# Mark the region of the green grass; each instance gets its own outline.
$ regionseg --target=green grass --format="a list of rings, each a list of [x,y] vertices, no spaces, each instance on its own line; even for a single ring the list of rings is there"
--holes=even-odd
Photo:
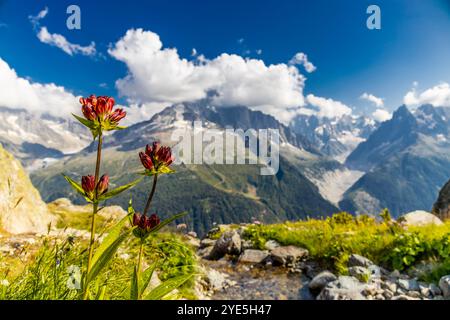
[[[359,254],[367,257],[376,263],[390,269],[406,270],[421,261],[432,261],[443,267],[435,271],[434,279],[448,271],[448,264],[443,263],[450,257],[450,221],[441,226],[430,226],[410,228],[406,230],[393,221],[377,222],[374,218],[367,216],[354,217],[346,213],[340,213],[325,219],[310,219],[310,220],[269,225],[252,225],[244,232],[244,237],[253,241],[257,247],[263,248],[266,241],[272,239],[283,245],[294,245],[308,249],[312,258],[317,260],[327,267],[341,273],[346,273],[346,263],[350,254]]]
[[[15,300],[68,300],[80,298],[78,290],[68,287],[67,283],[70,277],[69,268],[77,267],[82,269],[87,259],[87,240],[72,237],[60,238],[45,237],[33,246],[25,247],[26,254],[14,256],[3,256],[0,260],[0,281],[5,280],[9,281],[9,286],[0,286],[0,299]],[[157,274],[160,280],[164,281],[177,276],[195,273],[197,269],[197,261],[193,249],[186,244],[180,234],[170,233],[159,233],[148,241],[144,253],[144,264],[149,265],[158,260]],[[105,288],[104,299],[128,299],[130,280],[138,253],[137,239],[129,239],[122,246],[107,268],[92,286],[92,292]],[[175,298],[196,299],[193,289],[193,279],[179,288],[177,294],[170,297]]]

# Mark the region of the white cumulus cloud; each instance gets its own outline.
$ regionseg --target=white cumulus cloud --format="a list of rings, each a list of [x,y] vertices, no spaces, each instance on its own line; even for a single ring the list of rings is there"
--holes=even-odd
[[[383,122],[391,119],[392,118],[392,114],[388,111],[384,109],[376,109],[372,114],[372,118],[377,121],[379,122]]]
[[[16,72],[6,62],[0,58],[0,106],[15,109],[24,109],[30,112],[40,114],[47,113],[54,116],[68,117],[71,112],[77,112],[79,108],[78,98],[69,92],[64,88],[53,83],[43,84],[31,81],[22,77],[18,76]]]
[[[334,100],[329,98],[319,97],[312,94],[308,94],[306,99],[309,104],[317,109],[316,115],[319,117],[334,118],[339,118],[343,116],[352,114],[352,109],[346,105],[339,101]],[[303,111],[299,113],[304,113]]]
[[[130,104],[167,103],[175,103],[199,100],[206,97],[211,92],[215,92],[214,103],[218,106],[244,105],[273,115],[283,122],[288,122],[295,114],[294,108],[304,105],[303,91],[305,78],[294,65],[280,64],[266,65],[263,60],[244,58],[238,55],[224,53],[211,60],[200,55],[201,59],[190,60],[180,57],[176,48],[164,48],[159,36],[153,32],[140,29],[131,29],[117,42],[108,51],[111,56],[127,65],[128,73],[125,77],[116,81],[116,86],[121,96],[125,96]]]
[[[55,33],[50,33],[46,27],[40,25],[40,20],[44,19],[48,14],[49,11],[47,7],[39,12],[36,16],[30,15],[29,19],[37,33],[37,37],[41,42],[49,45],[54,46],[60,49],[71,56],[75,54],[80,54],[88,56],[94,56],[96,53],[96,47],[94,42],[91,42],[89,45],[85,46],[69,42],[63,35]]]
[[[406,94],[403,99],[404,104],[408,106],[417,106],[425,104],[430,104],[434,106],[450,107],[450,84],[444,82],[419,93],[417,89],[417,84],[408,92]]]
[[[364,92],[360,97],[360,99],[362,99],[368,101],[372,103],[377,107],[379,108],[383,108],[384,107],[384,103],[383,99],[375,96],[375,95]]]
[[[308,60],[308,58],[306,54],[302,52],[299,52],[294,55],[294,56],[290,61],[289,63],[292,65],[302,65],[308,73],[311,73],[315,71],[316,70],[316,66]]]

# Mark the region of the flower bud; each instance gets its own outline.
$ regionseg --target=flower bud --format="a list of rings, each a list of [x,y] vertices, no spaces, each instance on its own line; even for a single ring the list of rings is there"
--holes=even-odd
[[[99,181],[97,185],[97,195],[101,195],[106,192],[107,192],[108,189],[109,179],[108,175],[103,175],[99,180]]]
[[[140,151],[139,155],[141,162],[144,167],[149,170],[153,170],[152,169],[154,166],[153,162],[150,156],[145,153],[141,152]]]
[[[154,228],[160,224],[160,219],[156,214],[152,214],[148,219],[149,229],[153,229]]]
[[[86,194],[89,198],[92,198],[93,192],[95,189],[95,177],[91,175],[87,175],[89,176],[83,176],[81,181],[82,187]]]

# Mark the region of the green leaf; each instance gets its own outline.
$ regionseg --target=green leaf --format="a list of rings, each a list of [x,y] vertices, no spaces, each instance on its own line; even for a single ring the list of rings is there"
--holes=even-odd
[[[130,295],[130,299],[133,300],[138,300],[139,298],[139,286],[138,281],[137,266],[134,267],[133,276],[131,280]]]
[[[165,226],[173,221],[182,217],[188,214],[188,212],[187,211],[175,215],[163,221],[157,226],[150,230],[148,234],[157,232],[158,231]]]
[[[184,275],[172,278],[164,282],[151,291],[145,298],[145,300],[159,300],[161,299],[168,294],[182,285],[187,281],[194,275],[192,274],[187,274],[189,275]]]
[[[130,225],[133,225],[133,217],[135,213],[135,211],[133,207],[132,206],[132,198],[130,198],[128,208],[127,210],[128,214],[129,221]]]
[[[143,179],[141,178],[130,183],[112,190],[107,192],[99,197],[98,200],[99,201],[103,201],[111,198],[121,193],[126,190],[130,189],[131,188],[137,184]]]
[[[121,234],[121,232],[124,226],[128,219],[128,215],[127,215],[114,225],[109,231],[107,235],[102,242],[98,247],[92,259],[92,265],[94,265],[108,248],[110,246],[115,242],[115,240],[119,238]]]
[[[154,272],[157,266],[157,264],[156,262],[154,263],[144,271],[141,282],[143,282],[140,284],[141,290],[141,294],[143,294],[147,289],[149,285]]]
[[[93,279],[95,279],[98,275],[103,269],[110,261],[113,257],[121,243],[129,236],[130,230],[121,234],[102,252],[102,254],[97,257],[96,261],[87,276],[86,280],[88,285]]]
[[[158,174],[170,174],[175,172],[176,171],[167,166],[164,166],[162,167],[157,170],[158,172]]]
[[[95,128],[95,123],[94,121],[83,118],[72,113],[73,116],[81,123],[85,126],[92,130]]]
[[[80,184],[79,184],[69,177],[63,174],[63,176],[68,183],[72,186],[72,188],[85,198],[87,201],[92,202],[86,195],[85,191],[83,189]]]
[[[132,205],[132,198],[130,198],[127,211],[129,216],[130,216],[135,213],[135,211]]]

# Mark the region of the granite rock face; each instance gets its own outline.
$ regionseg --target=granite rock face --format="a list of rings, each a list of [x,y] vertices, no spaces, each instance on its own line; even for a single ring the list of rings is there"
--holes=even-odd
[[[32,184],[27,174],[20,163],[0,145],[0,228],[4,231],[11,234],[32,233],[45,233],[50,223],[55,224],[57,219],[49,212],[47,206],[43,201],[39,193]]]

